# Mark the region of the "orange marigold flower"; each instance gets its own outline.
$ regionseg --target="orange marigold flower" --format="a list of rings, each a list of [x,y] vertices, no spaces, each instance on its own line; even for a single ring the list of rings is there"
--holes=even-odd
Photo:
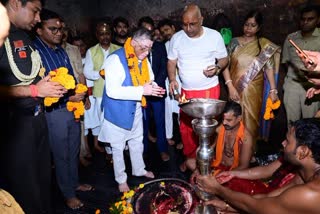
[[[128,208],[128,213],[131,213],[129,214],[133,213],[133,208],[131,207]]]
[[[105,70],[103,69],[99,71],[100,76],[104,77],[105,75]]]
[[[78,102],[74,102],[68,101],[66,106],[68,111],[73,112],[74,114],[75,119],[78,120],[79,120],[82,115],[83,115],[85,110],[84,105],[84,103],[82,101]]]
[[[68,69],[64,67],[60,67],[54,71],[50,71],[49,74],[51,77],[51,81],[58,82],[68,90],[70,89],[74,89],[75,87],[75,81],[73,76],[68,74]],[[45,97],[44,101],[44,105],[46,106],[50,106],[54,103],[58,102],[59,98],[47,97]]]
[[[76,120],[79,120],[82,115],[84,115],[85,108],[84,105],[83,101],[77,102],[73,102],[69,101],[68,103],[67,101],[67,110],[74,113],[74,116]],[[78,94],[79,93],[85,93],[88,89],[85,85],[81,84],[77,84],[75,92]]]
[[[80,83],[78,84],[77,84],[75,92],[78,93],[83,93],[87,91],[88,90],[87,86]]]
[[[278,100],[273,103],[270,97],[268,97],[266,103],[266,107],[265,112],[263,118],[266,120],[274,119],[274,115],[273,110],[275,110],[279,108],[281,104],[281,102],[282,101]]]

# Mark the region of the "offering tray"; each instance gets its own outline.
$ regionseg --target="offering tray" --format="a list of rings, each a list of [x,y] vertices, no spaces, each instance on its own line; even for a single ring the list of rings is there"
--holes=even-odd
[[[195,192],[193,186],[184,180],[172,178],[164,178],[155,180],[145,183],[143,188],[138,190],[134,195],[132,199],[132,203],[135,214],[168,214],[172,213],[183,214],[191,214],[195,213],[195,209],[199,202]]]

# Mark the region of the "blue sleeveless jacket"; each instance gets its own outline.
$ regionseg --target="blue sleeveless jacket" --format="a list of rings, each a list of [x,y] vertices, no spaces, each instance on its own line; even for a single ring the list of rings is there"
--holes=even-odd
[[[104,89],[103,96],[103,100],[102,105],[104,109],[104,118],[115,125],[124,129],[131,130],[133,125],[134,118],[136,109],[136,105],[137,101],[115,99],[108,97],[105,90]],[[122,64],[125,71],[126,76],[124,81],[121,86],[133,86],[131,77],[129,69],[127,64],[127,60],[125,56],[125,53],[124,48],[121,48],[111,54],[115,54],[119,57],[121,64]],[[105,68],[107,73],[107,68]]]

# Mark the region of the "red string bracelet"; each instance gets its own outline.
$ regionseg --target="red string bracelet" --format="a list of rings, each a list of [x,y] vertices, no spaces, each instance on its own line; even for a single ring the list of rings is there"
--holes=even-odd
[[[32,84],[30,85],[31,97],[33,97],[34,98],[38,96],[38,90],[36,85]]]

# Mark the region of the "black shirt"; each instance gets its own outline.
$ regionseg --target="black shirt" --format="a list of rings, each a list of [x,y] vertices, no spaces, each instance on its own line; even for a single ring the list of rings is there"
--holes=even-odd
[[[32,49],[35,50],[33,43],[31,39],[27,33],[22,30],[17,28],[11,23],[9,38],[12,50],[13,57],[16,64],[19,69],[22,73],[26,75],[30,75],[32,69],[32,65],[31,58]],[[12,72],[11,68],[9,64],[7,53],[4,44],[0,49],[0,85],[10,86],[16,84],[20,82],[15,76]],[[33,108],[42,101],[42,99],[28,97],[24,98],[10,98],[6,100],[1,99],[0,104],[2,105],[6,103],[11,107],[18,108]],[[33,82],[33,84],[39,81],[41,79],[38,75]]]
[[[124,43],[121,43],[114,39],[111,41],[111,43],[119,46],[122,47],[124,46]]]

